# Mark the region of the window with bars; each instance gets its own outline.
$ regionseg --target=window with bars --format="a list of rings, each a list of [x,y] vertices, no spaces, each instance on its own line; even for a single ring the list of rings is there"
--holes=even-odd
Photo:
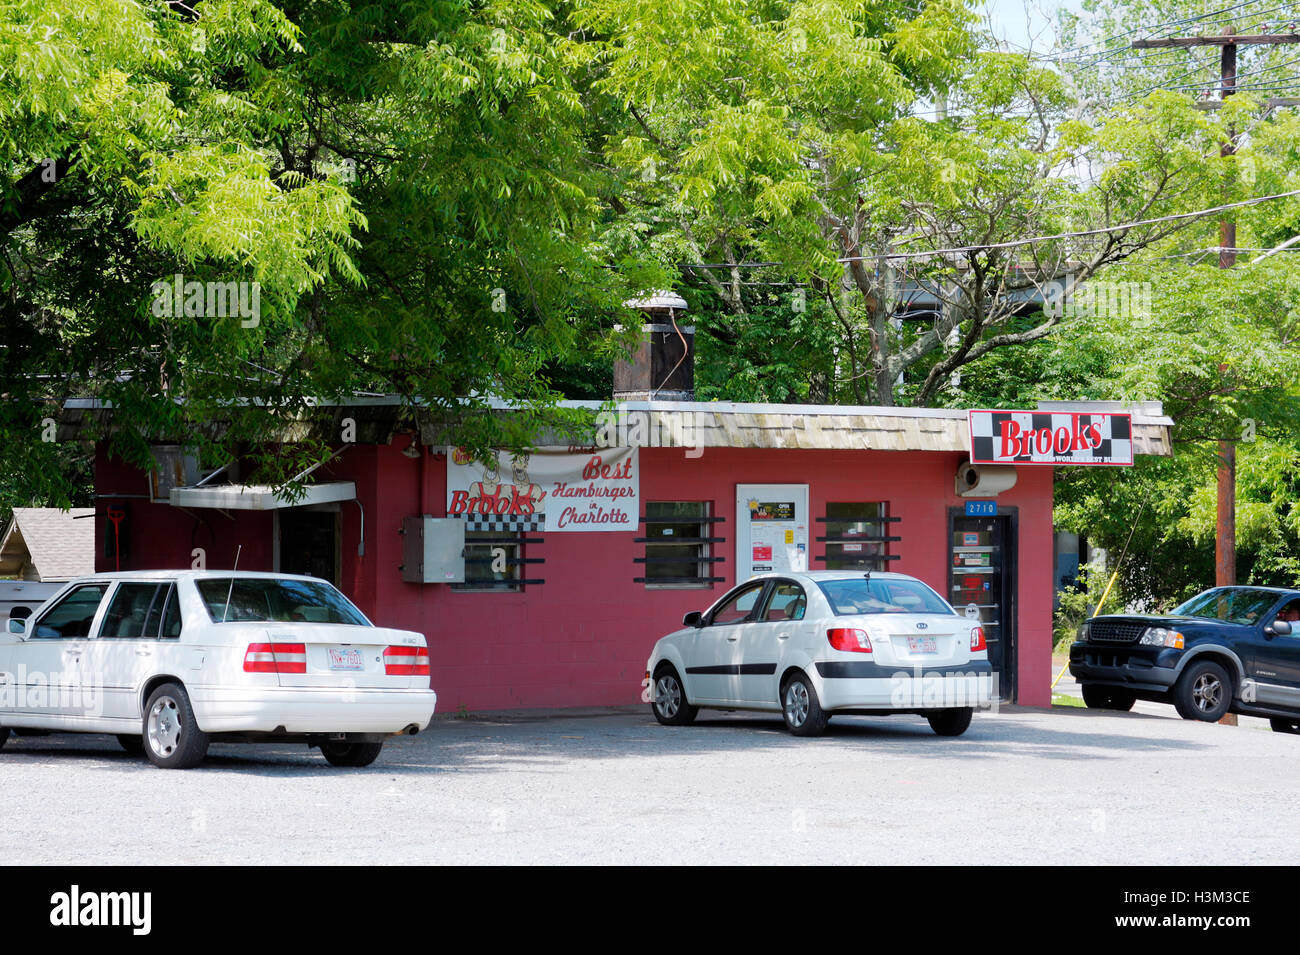
[[[523,533],[504,531],[466,531],[465,535],[465,582],[450,585],[453,590],[464,592],[520,592],[528,584],[542,584],[543,580],[528,577],[524,572],[526,565],[543,563],[543,558],[525,556],[526,544],[542,543],[540,538],[527,538]]]
[[[825,516],[816,518],[818,522],[824,524],[825,534],[815,539],[825,544],[825,553],[817,559],[824,562],[825,569],[848,569],[885,570],[889,561],[898,560],[898,555],[890,553],[890,544],[901,540],[900,536],[891,536],[889,530],[900,518],[888,515],[888,502],[827,502]]]
[[[714,528],[723,518],[712,516],[710,502],[702,501],[646,502],[645,512],[641,519],[645,527],[645,535],[634,540],[645,545],[644,555],[634,560],[644,566],[645,574],[633,580],[652,588],[684,588],[707,587],[725,579],[710,573],[714,564],[722,562],[725,558],[713,555],[714,545],[723,543],[725,538],[715,535]]]

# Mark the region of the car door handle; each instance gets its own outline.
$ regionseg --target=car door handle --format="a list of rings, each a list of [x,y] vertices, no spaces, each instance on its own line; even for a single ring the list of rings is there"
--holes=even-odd
[[[147,648],[137,648],[135,651],[136,655],[141,656],[150,656],[152,653],[151,649]]]
[[[738,636],[728,636],[727,638],[728,642],[735,642],[738,640]]]

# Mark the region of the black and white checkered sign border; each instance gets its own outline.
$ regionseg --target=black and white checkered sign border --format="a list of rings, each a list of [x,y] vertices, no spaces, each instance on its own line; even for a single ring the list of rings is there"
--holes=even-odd
[[[545,529],[545,513],[536,512],[526,517],[511,517],[507,515],[465,515],[466,532],[539,532]]]
[[[1131,415],[1127,413],[970,410],[968,414],[971,462],[977,464],[1057,464],[1125,466],[1133,463]],[[1040,445],[1036,440],[1029,453],[1002,457],[1002,424],[1013,421],[1023,436],[1032,432],[1049,432],[1053,437],[1053,445],[1045,452],[1040,450]],[[1073,447],[1080,432],[1089,436],[1088,447]],[[1057,448],[1068,439],[1068,447],[1062,452]],[[1091,443],[1094,434],[1100,438],[1099,442]]]

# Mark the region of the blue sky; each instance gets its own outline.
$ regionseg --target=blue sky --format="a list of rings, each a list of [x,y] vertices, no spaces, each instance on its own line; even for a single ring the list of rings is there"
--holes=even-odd
[[[1080,11],[1080,0],[983,0],[978,9],[990,22],[995,36],[1008,42],[1014,50],[1031,46],[1037,52],[1048,52],[1052,47],[1054,36],[1053,24],[1056,12],[1061,6]]]

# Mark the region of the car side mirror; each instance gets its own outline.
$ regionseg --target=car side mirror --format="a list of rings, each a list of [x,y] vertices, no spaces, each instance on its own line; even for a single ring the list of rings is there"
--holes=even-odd
[[[1274,621],[1267,629],[1268,632],[1277,635],[1292,635],[1293,629],[1290,622],[1279,618]]]
[[[8,621],[8,633],[26,637],[27,629],[27,620],[10,618]]]
[[[698,628],[702,626],[702,613],[698,611],[693,611],[685,614],[682,621],[683,626]]]

